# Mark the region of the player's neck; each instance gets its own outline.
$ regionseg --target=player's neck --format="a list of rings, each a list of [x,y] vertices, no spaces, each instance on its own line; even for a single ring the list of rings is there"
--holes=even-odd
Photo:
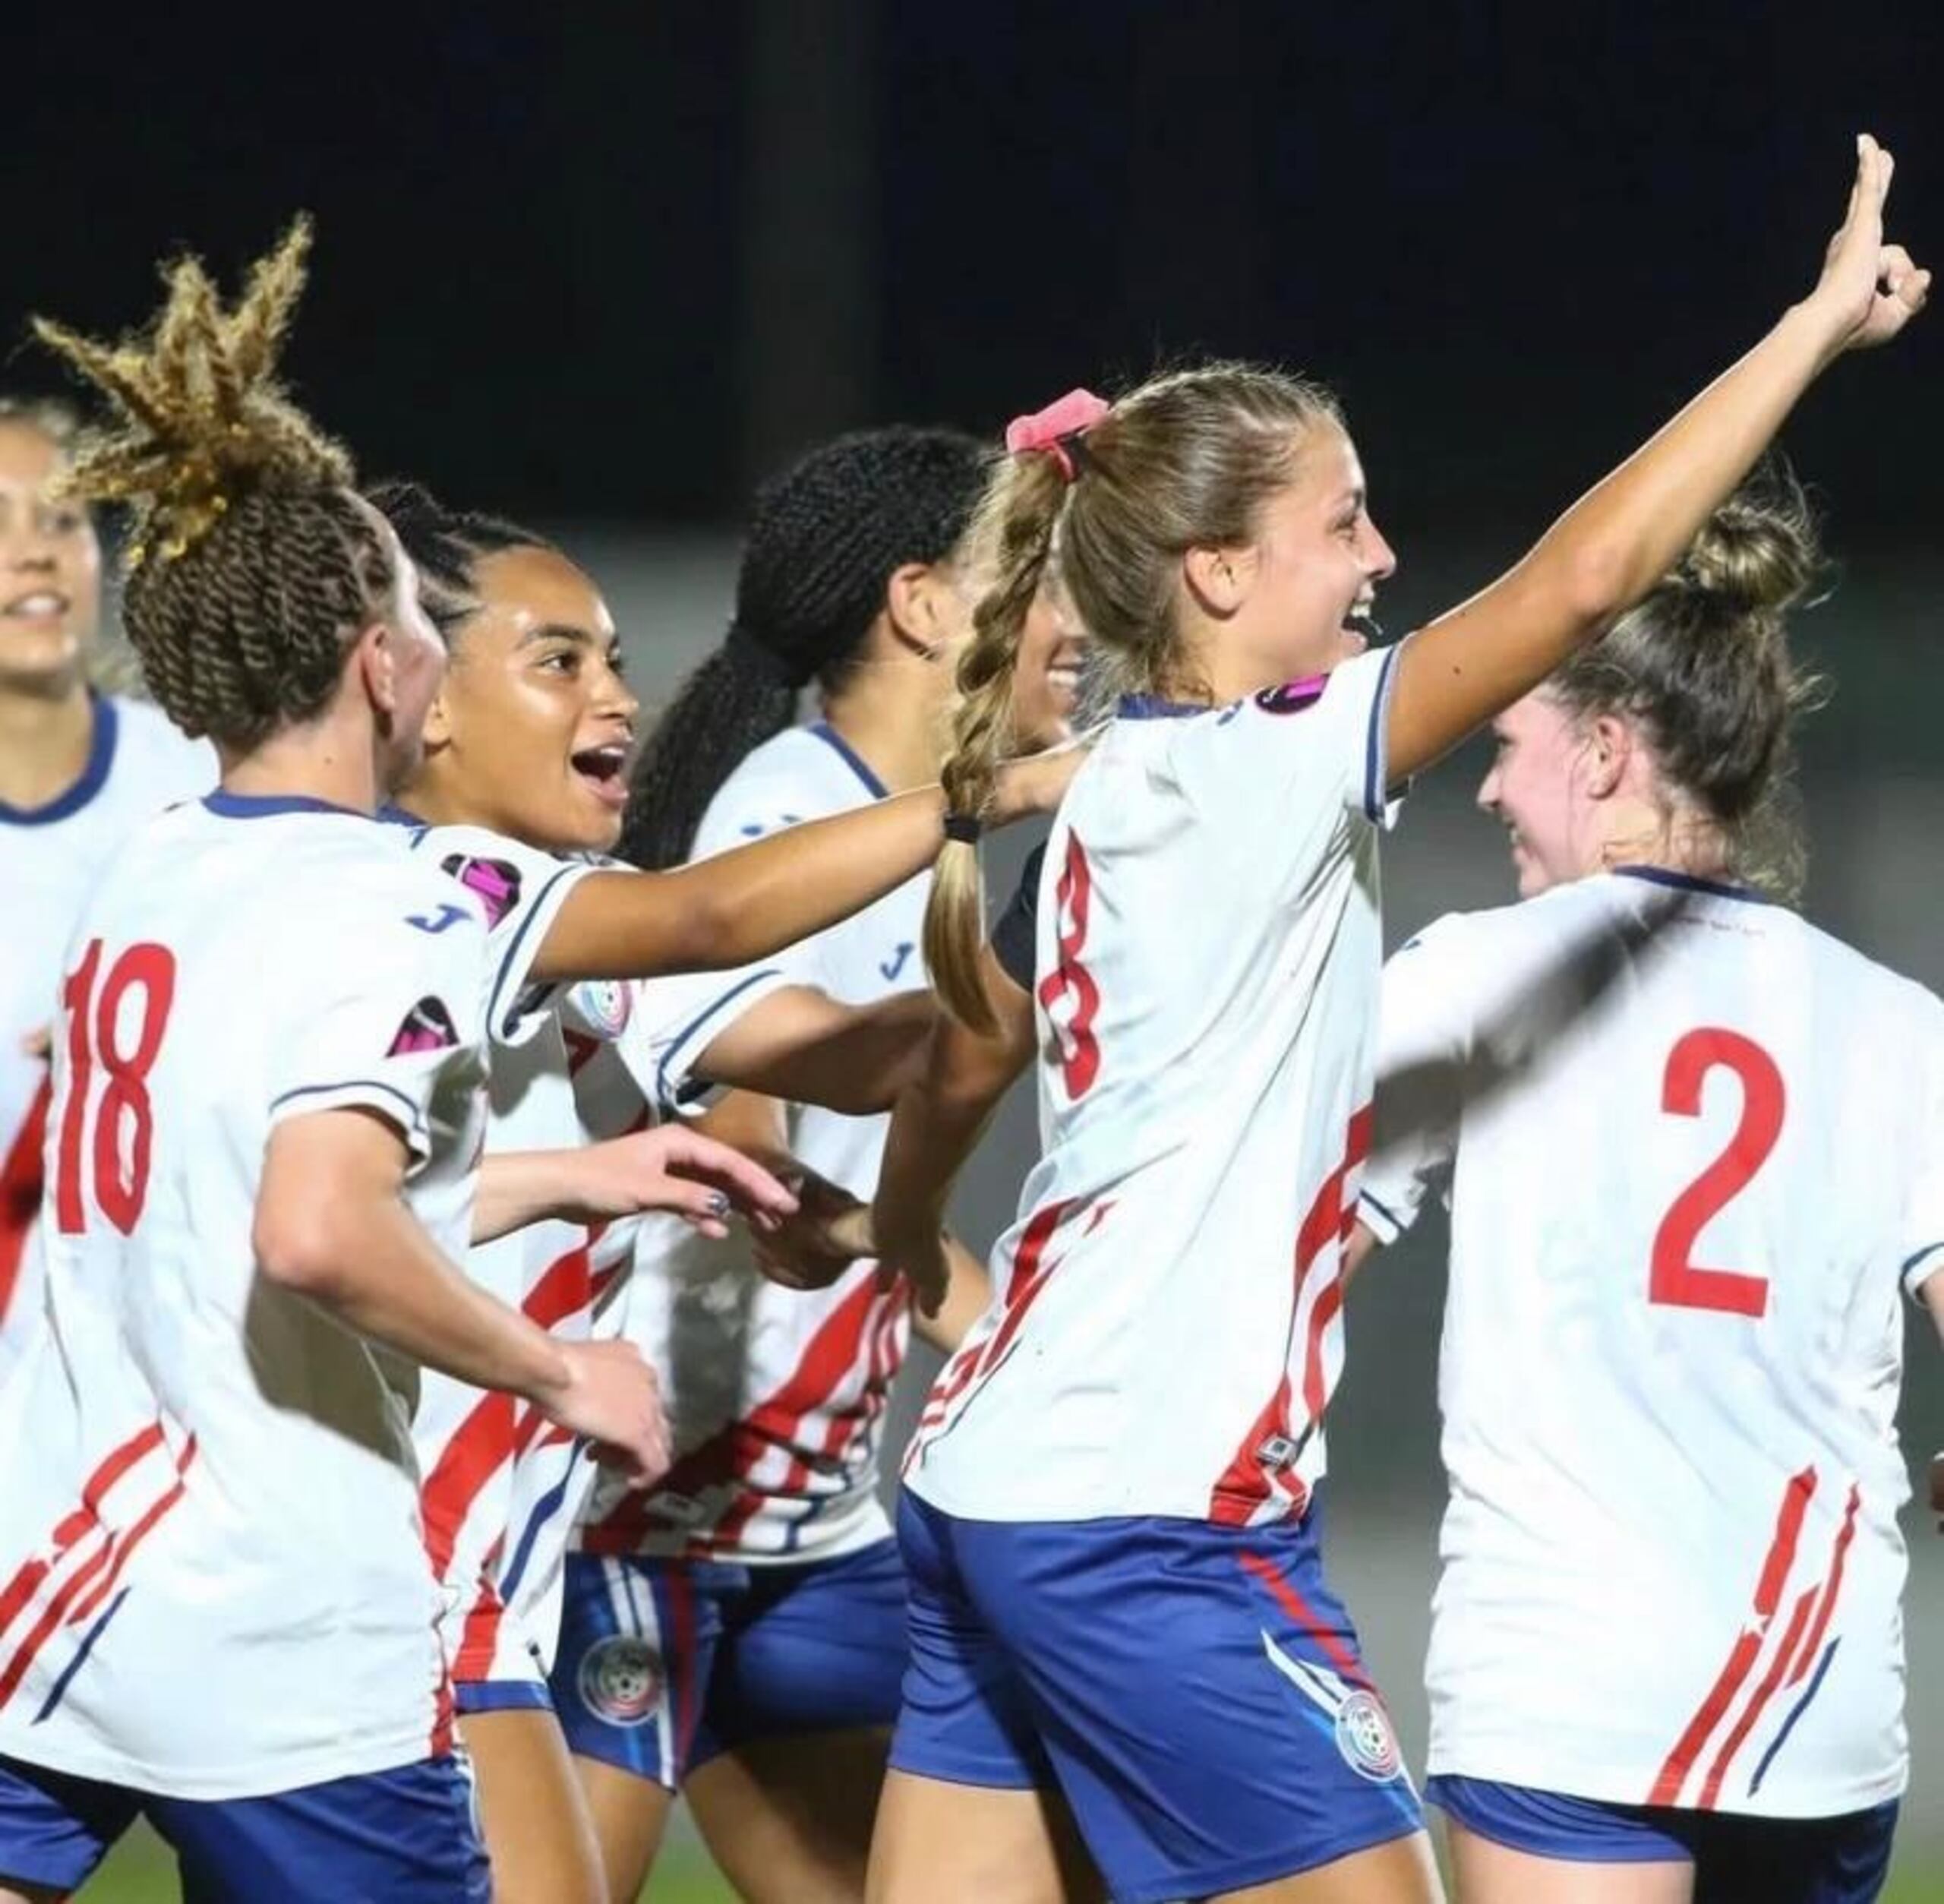
[[[95,733],[93,708],[84,681],[77,677],[71,683],[43,692],[35,685],[0,684],[0,804],[27,811],[50,805],[79,783],[87,768]]]
[[[1717,822],[1684,810],[1657,810],[1643,807],[1628,816],[1617,816],[1602,841],[1598,860],[1603,869],[1621,866],[1649,867],[1692,877],[1719,880],[1731,876],[1733,855],[1729,837]]]
[[[280,729],[245,756],[223,752],[222,785],[228,792],[252,797],[311,798],[363,813],[374,813],[387,791],[369,731],[328,715],[317,722]]]
[[[942,664],[923,662],[914,658],[907,662],[858,670],[841,692],[826,699],[822,712],[825,721],[892,794],[929,785],[938,778],[941,740],[939,721],[942,695],[950,677],[937,672]]]

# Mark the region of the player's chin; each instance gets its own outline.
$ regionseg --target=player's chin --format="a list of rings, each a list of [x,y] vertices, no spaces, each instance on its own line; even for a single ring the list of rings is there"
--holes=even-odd
[[[43,690],[74,674],[84,663],[84,645],[76,629],[65,622],[12,624],[0,617],[0,683],[14,683],[24,688]]]
[[[611,853],[620,839],[626,802],[625,786],[617,789],[591,781],[585,776],[570,770],[569,789],[558,819],[558,837],[554,843],[556,851]]]

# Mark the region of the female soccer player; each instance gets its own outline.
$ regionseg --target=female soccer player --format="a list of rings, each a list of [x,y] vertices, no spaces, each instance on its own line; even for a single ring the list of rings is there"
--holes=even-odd
[[[619,671],[618,643],[606,606],[586,575],[535,533],[495,519],[445,511],[421,491],[387,485],[373,493],[415,560],[452,649],[453,666],[428,716],[424,760],[399,792],[400,805],[423,822],[416,849],[491,898],[506,958],[496,977],[489,1151],[570,1145],[591,1123],[587,1086],[616,1070],[611,1044],[633,1060],[654,1113],[672,1110],[692,1084],[737,1083],[854,1110],[880,1108],[930,1010],[857,1014],[772,968],[633,987],[579,987],[561,996],[525,981],[529,946],[544,958],[565,896],[604,876],[576,855],[606,853],[616,842],[636,705]],[[583,1450],[462,1384],[431,1387],[420,1416],[428,1528],[443,1574],[472,1596],[460,1608],[455,1669],[462,1735],[479,1773],[482,1815],[503,1899],[582,1898],[601,1888],[585,1807],[572,1779],[541,1675],[554,1653],[564,1544],[592,1470]],[[560,1222],[535,1227],[475,1251],[473,1274],[564,1334],[618,1327],[621,1306],[611,1284],[626,1261],[626,1239],[602,1237],[592,1257],[585,1228]],[[828,920],[838,902],[813,892],[803,899]],[[609,1128],[644,1109],[639,1094]]]
[[[644,1495],[601,1490],[577,1536],[554,1691],[601,1831],[612,1894],[633,1897],[645,1880],[677,1789],[683,1791],[715,1858],[744,1898],[799,1904],[858,1898],[904,1656],[903,1574],[876,1495],[880,1416],[909,1337],[904,1296],[860,1263],[811,1290],[770,1287],[748,1248],[693,1248],[666,1225],[644,1227],[627,1326],[663,1375],[682,1457],[662,1488]],[[731,630],[663,714],[637,767],[620,852],[645,865],[671,865],[819,815],[851,810],[936,777],[942,712],[967,623],[956,552],[990,463],[977,440],[948,430],[892,428],[845,436],[813,450],[761,491],[740,566]],[[914,984],[928,879],[922,874],[867,910],[794,949],[777,963],[799,982],[861,1003]],[[708,1125],[756,1155],[789,1154],[845,1191],[868,1195],[875,1183],[884,1121],[734,1094]],[[925,1329],[948,1352],[989,1293],[980,1267],[960,1252],[949,1308]],[[1021,674],[1042,701],[1071,687],[1071,644]],[[814,683],[822,704],[814,725],[794,725],[800,690]],[[1035,706],[1028,725],[1056,724],[1064,710]]]
[[[1879,1893],[1905,1777],[1898,1511],[1910,1489],[1893,1423],[1902,1340],[1899,1281],[1944,1318],[1944,1005],[1807,924],[1791,908],[1800,854],[1776,809],[1803,684],[1788,655],[1784,617],[1817,567],[1801,497],[1786,488],[1742,495],[1717,512],[1668,578],[1610,633],[1502,715],[1479,804],[1508,828],[1522,903],[1439,921],[1390,961],[1383,988],[1374,1146],[1359,1209],[1370,1235],[1390,1242],[1437,1187],[1449,1194],[1453,1242],[1439,1385],[1450,1488],[1429,1656],[1431,1795],[1445,1811],[1466,1904],[1688,1904],[1691,1898],[1860,1904]]]
[[[94,687],[90,677],[99,660],[100,549],[86,507],[49,492],[68,468],[74,419],[58,405],[0,398],[0,884],[9,895],[9,926],[0,943],[0,1372],[15,1358],[24,1324],[39,1307],[27,1233],[39,1207],[48,1075],[44,1034],[57,1009],[61,960],[81,902],[106,859],[135,825],[178,799],[204,792],[216,781],[216,759],[206,745],[188,740],[150,705]]]
[[[470,1284],[449,1259],[466,1238],[479,1122],[482,932],[476,914],[446,917],[448,885],[371,822],[382,789],[412,759],[444,658],[396,538],[352,485],[349,459],[282,399],[271,374],[303,277],[301,222],[228,311],[193,260],[177,264],[153,334],[109,348],[45,324],[41,333],[114,400],[122,422],[75,470],[77,491],[134,505],[125,624],[150,687],[178,725],[216,741],[222,786],[145,826],[85,907],[60,1000],[46,1215],[49,1319],[0,1394],[0,1435],[16,1458],[0,1496],[0,1899],[35,1904],[77,1887],[139,1811],[175,1846],[190,1895],[210,1899],[484,1899],[488,1873],[450,1741],[450,1703],[407,1426],[418,1363],[524,1397],[553,1423],[601,1441],[644,1476],[660,1460],[661,1428],[652,1374],[625,1344],[563,1344]]]
[[[1037,1790],[1057,1781],[1116,1898],[1422,1900],[1437,1890],[1418,1808],[1348,1621],[1322,1579],[1309,1495],[1322,1466],[1318,1422],[1340,1360],[1340,1250],[1366,1146],[1378,946],[1375,845],[1388,791],[1534,686],[1647,592],[1749,468],[1805,387],[1843,351],[1894,336],[1922,301],[1928,279],[1881,235],[1889,157],[1864,139],[1847,218],[1814,291],[1482,595],[1387,652],[1365,653],[1356,624],[1393,560],[1370,518],[1355,453],[1328,399],[1286,376],[1226,366],[1162,377],[1109,407],[1078,396],[1017,425],[988,503],[994,579],[977,609],[946,785],[961,811],[977,810],[1020,625],[1051,551],[1100,663],[1118,669],[1130,696],[1068,792],[1049,843],[1038,987],[1049,1032],[1040,1076],[1047,1147],[1001,1252],[1004,1292],[940,1378],[908,1454],[900,1533],[911,1587],[911,1664],[872,1856],[871,1895],[882,1901],[1038,1899],[1059,1891]],[[974,854],[954,845],[939,863],[927,949],[948,1003],[984,1021]]]

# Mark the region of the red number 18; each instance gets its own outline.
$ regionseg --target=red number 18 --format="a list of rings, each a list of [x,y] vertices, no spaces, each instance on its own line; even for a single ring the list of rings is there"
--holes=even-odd
[[[153,1141],[153,1110],[146,1083],[159,1053],[173,997],[176,967],[172,954],[160,945],[142,943],[128,948],[111,966],[96,1002],[93,994],[104,949],[99,939],[90,942],[81,961],[65,983],[62,1002],[68,1014],[68,1077],[56,1167],[55,1198],[57,1226],[62,1233],[79,1233],[84,1227],[81,1151],[96,1054],[107,1078],[96,1116],[91,1150],[96,1199],[106,1217],[125,1236],[132,1230],[146,1200]],[[141,1018],[132,1050],[124,1051],[118,1043],[120,1010],[125,996],[140,987]],[[122,1144],[125,1126],[129,1141],[125,1165]]]

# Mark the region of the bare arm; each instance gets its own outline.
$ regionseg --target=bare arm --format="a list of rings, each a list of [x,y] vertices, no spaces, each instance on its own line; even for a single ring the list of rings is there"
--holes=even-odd
[[[1400,649],[1388,717],[1387,760],[1394,782],[1419,771],[1545,678],[1576,649],[1602,633],[1665,574],[1707,518],[1753,466],[1802,393],[1835,358],[1848,350],[1888,340],[1923,306],[1930,276],[1882,238],[1882,207],[1892,168],[1889,156],[1864,138],[1848,211],[1815,290],[1759,343],[1563,516],[1515,568],[1475,598],[1416,632]]]
[[[732,1207],[760,1219],[786,1217],[795,1209],[795,1198],[769,1171],[727,1145],[679,1126],[669,1125],[573,1149],[502,1153],[482,1159],[471,1239],[479,1244],[546,1218],[587,1224],[657,1210],[679,1214],[704,1234],[719,1238],[728,1233],[724,1220]]]
[[[935,786],[882,800],[845,813],[799,825],[690,866],[664,873],[598,872],[580,880],[560,906],[532,965],[537,982],[647,977],[668,972],[727,969],[765,958],[856,913],[932,864],[943,843],[944,796]],[[1001,770],[987,822],[995,826],[1055,807],[1084,755],[1073,749],[1009,763]]]
[[[636,1479],[645,1481],[665,1470],[669,1452],[655,1376],[634,1349],[624,1344],[563,1343],[470,1281],[442,1253],[402,1198],[408,1154],[401,1134],[387,1121],[364,1110],[335,1110],[287,1119],[275,1126],[266,1150],[253,1227],[253,1250],[264,1279],[311,1302],[358,1333],[426,1366],[481,1388],[508,1391],[532,1400],[549,1419],[620,1451]]]
[[[990,1305],[993,1284],[986,1265],[955,1239],[946,1237],[944,1248],[948,1269],[948,1281],[945,1301],[933,1315],[920,1308],[914,1310],[913,1328],[920,1337],[948,1356],[957,1350],[973,1325]]]
[[[921,1078],[899,1093],[873,1208],[873,1232],[882,1257],[911,1279],[920,1313],[939,1316],[951,1279],[940,1239],[951,1189],[1005,1091],[1029,1066],[1036,1046],[1032,1001],[1005,971],[988,947],[984,954],[984,982],[999,1025],[997,1037],[986,1037],[941,1012],[933,1026]]]
[[[1343,1249],[1340,1279],[1346,1290],[1371,1255],[1382,1246],[1376,1236],[1360,1220],[1353,1224],[1351,1236]]]
[[[920,990],[898,993],[866,1006],[846,1005],[809,986],[791,986],[770,993],[724,1028],[706,1047],[693,1069],[711,1081],[797,1103],[813,1104],[850,1115],[870,1115],[889,1110],[901,1088],[916,1076],[936,1009],[929,992]]]

